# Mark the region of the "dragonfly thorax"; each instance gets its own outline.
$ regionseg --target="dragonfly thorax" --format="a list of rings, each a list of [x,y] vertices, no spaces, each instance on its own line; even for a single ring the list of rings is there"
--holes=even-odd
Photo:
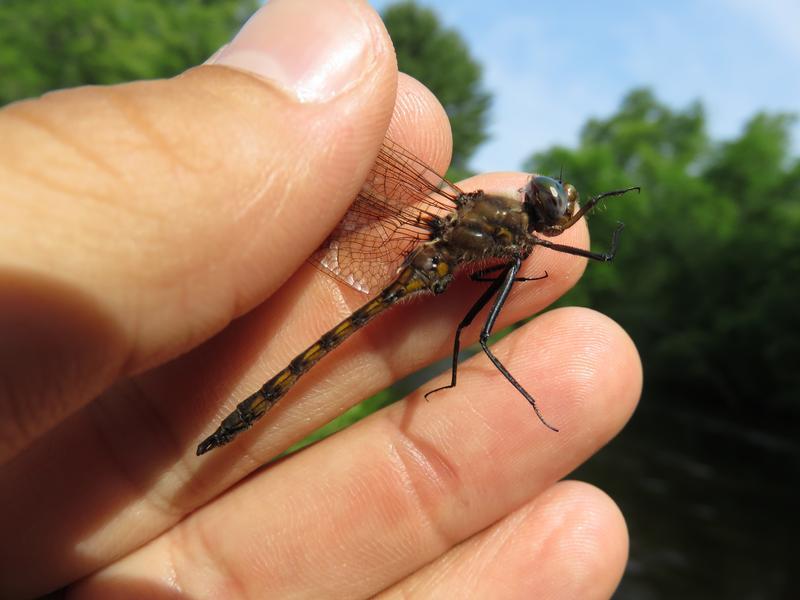
[[[470,200],[459,207],[455,216],[448,224],[441,236],[442,241],[459,264],[494,258],[506,258],[516,256],[526,256],[530,251],[530,217],[524,206],[517,198],[480,193],[474,195]]]

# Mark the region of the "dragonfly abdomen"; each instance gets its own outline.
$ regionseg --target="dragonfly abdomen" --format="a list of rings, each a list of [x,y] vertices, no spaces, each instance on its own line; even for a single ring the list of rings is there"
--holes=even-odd
[[[275,375],[258,390],[238,404],[235,410],[226,417],[215,432],[200,443],[197,449],[197,455],[201,455],[214,448],[227,444],[241,432],[249,428],[268,411],[287,393],[300,377],[313,367],[316,363],[345,340],[379,314],[403,298],[411,294],[428,289],[425,279],[415,267],[409,266],[404,269],[393,283],[388,286],[379,294],[323,335],[314,343],[292,360],[289,365]]]

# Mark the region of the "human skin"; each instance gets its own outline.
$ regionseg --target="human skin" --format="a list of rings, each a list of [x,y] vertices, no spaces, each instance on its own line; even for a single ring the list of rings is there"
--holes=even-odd
[[[422,400],[423,393],[448,381],[449,373],[349,429],[265,469],[260,466],[356,402],[449,352],[455,327],[483,287],[462,277],[442,296],[421,298],[393,308],[311,370],[263,420],[232,444],[199,458],[196,445],[242,399],[366,299],[303,262],[339,220],[362,183],[386,132],[442,173],[450,160],[450,131],[443,109],[420,83],[398,74],[391,45],[377,15],[365,4],[340,0],[279,0],[262,9],[237,38],[208,63],[171,80],[69,90],[8,106],[0,112],[0,503],[0,597],[28,597],[66,586],[70,598],[149,597],[360,597],[364,596],[610,598],[624,569],[628,546],[624,520],[612,500],[591,485],[559,481],[611,439],[628,420],[640,395],[642,370],[632,341],[613,321],[588,309],[559,309],[540,316],[497,343],[494,352],[535,397],[557,434],[544,427],[521,397],[480,354],[461,365],[458,387]],[[498,328],[545,308],[578,281],[586,261],[540,248],[526,261],[523,276],[550,275],[515,288],[498,321]],[[513,194],[528,178],[523,173],[474,176],[461,187]],[[558,238],[560,243],[588,247],[583,220]],[[480,322],[465,331],[464,342],[475,340]]]

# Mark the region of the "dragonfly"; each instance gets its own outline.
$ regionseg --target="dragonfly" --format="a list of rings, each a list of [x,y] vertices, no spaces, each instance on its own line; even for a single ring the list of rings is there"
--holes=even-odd
[[[466,192],[433,170],[403,146],[386,137],[364,185],[339,224],[308,261],[327,274],[372,298],[295,357],[290,363],[239,404],[197,448],[197,456],[227,444],[266,414],[315,364],[361,328],[399,301],[418,295],[444,293],[461,267],[478,265],[470,278],[490,284],[457,326],[454,340],[450,383],[429,392],[425,396],[456,386],[462,330],[492,301],[478,340],[484,353],[507,381],[525,398],[545,427],[558,431],[545,420],[533,398],[493,353],[487,343],[499,314],[515,283],[540,279],[544,277],[518,277],[523,262],[538,247],[609,263],[616,255],[622,222],[613,232],[609,251],[600,253],[557,243],[551,240],[570,228],[603,199],[641,189],[637,186],[600,193],[580,206],[577,188],[559,178],[535,175],[515,194],[492,194],[481,190]]]

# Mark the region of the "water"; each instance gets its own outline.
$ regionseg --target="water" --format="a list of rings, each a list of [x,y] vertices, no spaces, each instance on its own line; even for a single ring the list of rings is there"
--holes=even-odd
[[[686,598],[780,599],[797,597],[797,542],[800,537],[800,444],[792,434],[747,424],[718,415],[708,415],[690,407],[677,407],[671,402],[644,398],[632,421],[616,439],[572,476],[594,483],[609,493],[619,504],[628,523],[631,539],[630,560],[616,598],[636,600]]]

